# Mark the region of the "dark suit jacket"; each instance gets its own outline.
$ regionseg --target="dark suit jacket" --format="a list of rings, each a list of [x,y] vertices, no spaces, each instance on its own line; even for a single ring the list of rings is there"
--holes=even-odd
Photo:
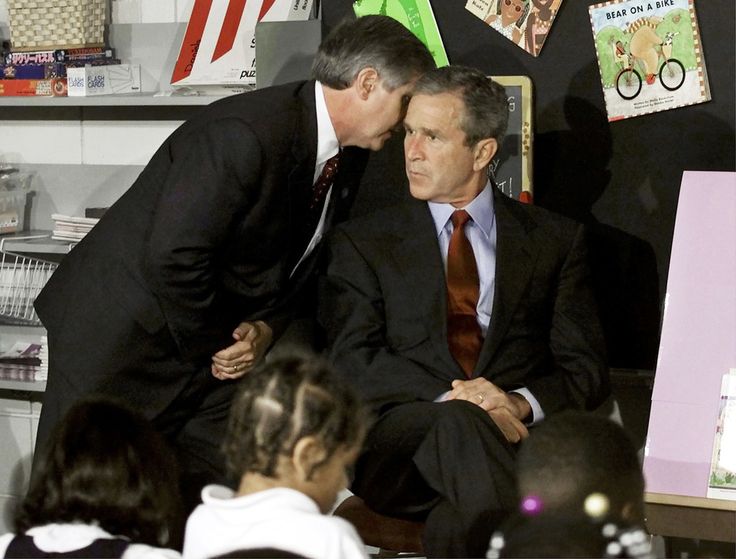
[[[426,202],[414,201],[342,225],[333,232],[328,251],[329,262],[327,274],[321,279],[320,320],[326,330],[332,359],[338,370],[378,410],[410,401],[432,401],[451,388],[451,380],[467,378],[449,352],[446,334],[446,294],[445,277],[435,227]],[[490,325],[475,372],[506,390],[526,386],[539,401],[546,415],[565,407],[596,407],[609,391],[603,339],[589,282],[582,226],[537,207],[521,204],[496,191],[497,252],[494,300]]]
[[[127,317],[151,336],[151,340],[141,339],[140,344],[151,344],[161,331],[168,331],[175,344],[171,367],[184,363],[208,366],[212,354],[232,343],[231,332],[241,320],[264,319],[279,333],[285,325],[290,303],[313,267],[313,257],[290,279],[290,273],[307,244],[303,230],[313,178],[317,143],[314,81],[290,84],[229,97],[214,103],[176,130],[158,150],[130,189],[114,204],[84,240],[69,253],[34,303],[50,338],[77,328],[78,323],[97,313],[102,301],[115,301],[126,311]],[[329,212],[330,220],[345,209],[365,163],[365,150],[345,149]],[[92,387],[106,371],[95,371],[94,359],[90,364],[76,363],[85,370],[54,373],[75,376],[73,383],[77,388]],[[120,349],[120,361],[147,372],[135,346]],[[173,369],[165,372],[172,379],[165,390],[174,395],[183,381]],[[136,376],[137,389],[146,392],[146,374]],[[98,333],[101,338],[123,327],[118,324]],[[67,346],[57,343],[56,357],[63,357]],[[158,406],[163,406],[167,398],[158,394]],[[91,348],[95,348],[95,339],[83,340]]]

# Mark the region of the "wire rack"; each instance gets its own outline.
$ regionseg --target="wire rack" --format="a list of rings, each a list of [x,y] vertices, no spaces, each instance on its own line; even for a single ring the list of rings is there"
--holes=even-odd
[[[33,306],[34,301],[58,265],[58,263],[6,250],[5,245],[6,238],[2,238],[0,242],[0,321],[5,323],[34,326],[41,325]],[[15,241],[19,240],[16,236]]]

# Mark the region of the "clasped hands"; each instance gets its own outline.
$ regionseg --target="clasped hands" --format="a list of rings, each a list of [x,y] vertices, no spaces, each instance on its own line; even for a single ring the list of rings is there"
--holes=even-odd
[[[452,389],[443,400],[465,400],[477,405],[485,410],[510,443],[516,443],[528,436],[528,430],[522,421],[531,413],[531,407],[528,401],[521,395],[513,392],[507,393],[486,379],[480,377],[468,380],[453,380]]]
[[[212,358],[211,372],[213,376],[220,380],[230,380],[239,378],[252,369],[261,359],[270,345],[273,337],[272,329],[263,321],[241,322],[232,333],[235,343],[216,353]]]

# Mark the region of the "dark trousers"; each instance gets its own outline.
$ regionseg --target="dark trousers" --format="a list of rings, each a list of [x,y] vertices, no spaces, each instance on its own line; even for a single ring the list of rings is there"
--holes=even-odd
[[[424,549],[428,557],[485,557],[491,533],[516,504],[514,472],[514,450],[487,414],[477,406],[462,400],[439,403],[419,402],[400,405],[382,415],[368,433],[363,453],[358,460],[352,490],[364,500],[370,508],[382,514],[425,521],[425,529],[423,537]]]

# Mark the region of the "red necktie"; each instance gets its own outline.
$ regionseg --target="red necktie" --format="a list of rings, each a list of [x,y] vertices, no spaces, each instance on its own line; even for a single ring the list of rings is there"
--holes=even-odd
[[[309,204],[309,209],[307,223],[307,230],[310,234],[313,233],[319,221],[327,194],[335,179],[338,169],[341,153],[339,150],[338,153],[326,161],[319,176],[312,189],[312,195]]]
[[[457,210],[450,216],[454,227],[450,240],[447,261],[447,276],[448,310],[447,327],[448,343],[450,351],[469,379],[474,371],[483,341],[481,329],[478,323],[476,309],[479,297],[480,282],[476,263],[472,247],[464,232],[464,227],[470,217],[465,210]]]

